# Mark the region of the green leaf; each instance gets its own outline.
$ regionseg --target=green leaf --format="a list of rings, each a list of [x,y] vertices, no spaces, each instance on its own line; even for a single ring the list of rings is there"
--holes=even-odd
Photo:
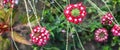
[[[49,48],[45,48],[45,50],[60,50],[60,49],[56,47],[53,47]]]
[[[38,50],[39,48],[38,47],[34,47],[34,49],[32,50]]]
[[[117,50],[120,50],[120,46],[119,49]]]
[[[40,19],[39,15],[37,19],[36,18],[35,16],[31,16],[29,20],[30,20],[31,26],[34,26],[39,23]],[[20,20],[22,24],[27,24],[28,26],[28,17],[25,15],[22,16],[22,14],[19,18],[19,20]],[[37,20],[38,20],[38,21],[37,22]]]
[[[0,35],[0,50],[8,50],[8,49],[10,46],[10,40],[8,39],[2,38]]]
[[[54,37],[54,33],[52,32],[49,33],[52,35],[53,39]]]
[[[102,50],[111,50],[111,46],[110,48],[107,44],[106,46],[104,46],[103,45]]]
[[[95,8],[91,7],[88,7],[87,10],[88,13],[95,13],[96,12]]]
[[[75,32],[75,28],[73,27],[72,27],[71,32],[74,33]]]
[[[2,9],[0,9],[0,18],[4,19],[5,15],[5,11]]]
[[[28,21],[27,20],[27,16],[25,15],[21,15],[19,16],[19,20],[22,24],[26,24]]]
[[[92,32],[97,28],[101,28],[102,27],[101,23],[94,21],[96,22],[91,23],[89,26],[91,30],[89,31]]]

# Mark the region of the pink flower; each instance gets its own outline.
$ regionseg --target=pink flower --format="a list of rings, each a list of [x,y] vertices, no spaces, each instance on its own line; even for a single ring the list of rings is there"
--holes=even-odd
[[[15,2],[19,1],[17,0],[3,0],[3,5],[7,5],[5,4],[10,3],[10,7],[13,8],[14,8]]]
[[[101,22],[104,26],[105,25],[111,25],[112,23],[113,17],[111,13],[109,13],[105,14],[103,17],[102,15]]]
[[[49,37],[50,35],[48,29],[47,31],[45,27],[35,26],[37,27],[34,27],[31,34],[30,33],[30,37],[33,43],[39,46],[42,46],[46,45],[47,41],[48,43]]]
[[[115,24],[112,29],[111,31],[114,36],[120,36],[120,26],[116,24]]]
[[[104,28],[100,28],[96,30],[95,33],[95,40],[99,42],[102,42],[107,40],[108,36],[107,30]]]

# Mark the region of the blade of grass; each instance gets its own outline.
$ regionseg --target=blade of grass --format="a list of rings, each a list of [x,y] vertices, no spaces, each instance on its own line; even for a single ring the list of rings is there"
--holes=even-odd
[[[28,2],[33,11],[34,14],[36,18],[37,22],[38,25],[41,26],[39,22],[36,10],[34,0],[33,1],[33,5],[32,5],[30,0],[28,0]]]
[[[75,32],[77,36],[79,43],[82,49],[83,50],[85,50],[83,46],[82,42],[79,36],[77,31],[76,30],[74,25],[72,23],[72,25],[75,30]]]

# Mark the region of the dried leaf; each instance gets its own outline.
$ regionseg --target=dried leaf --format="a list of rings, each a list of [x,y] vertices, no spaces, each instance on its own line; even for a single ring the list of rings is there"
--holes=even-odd
[[[11,36],[14,41],[24,44],[29,45],[33,45],[30,43],[31,42],[27,40],[22,36],[16,32],[12,32],[14,33],[11,33]]]

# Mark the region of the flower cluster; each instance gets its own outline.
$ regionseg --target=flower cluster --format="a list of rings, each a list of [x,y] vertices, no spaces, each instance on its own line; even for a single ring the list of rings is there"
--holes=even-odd
[[[86,8],[82,3],[79,3],[75,4],[71,4],[66,7],[64,11],[64,14],[66,18],[69,22],[71,22],[75,24],[81,23],[83,19],[86,15]]]
[[[116,24],[115,24],[112,29],[111,32],[112,32],[114,36],[120,36],[120,26]]]
[[[105,25],[111,25],[112,23],[113,17],[111,13],[109,13],[105,14],[103,17],[102,15],[101,22],[104,26]]]
[[[98,29],[95,33],[95,40],[102,42],[106,40],[108,38],[107,35],[108,37],[107,30],[105,29]],[[102,15],[101,22],[103,25],[110,25],[114,23],[112,23],[113,21],[113,17],[111,13],[109,13],[105,14],[103,17]],[[115,36],[120,36],[120,26],[118,24],[114,24],[113,29],[112,27],[111,31],[114,37]],[[100,32],[105,33],[104,34],[104,37],[103,38],[99,38],[102,36],[98,36]],[[102,31],[100,31],[100,30],[101,30]],[[100,39],[101,39],[101,40],[100,41]]]
[[[3,0],[3,5],[5,5],[9,3],[10,3],[10,7],[13,8],[14,8],[15,0]]]
[[[43,46],[46,45],[47,41],[49,40],[49,36],[50,36],[48,29],[47,31],[45,27],[36,26],[35,28],[34,26],[32,33],[30,35],[31,41],[35,44],[39,46]]]
[[[99,42],[102,42],[107,40],[108,36],[107,30],[104,28],[100,28],[96,30],[95,33],[95,40]]]

